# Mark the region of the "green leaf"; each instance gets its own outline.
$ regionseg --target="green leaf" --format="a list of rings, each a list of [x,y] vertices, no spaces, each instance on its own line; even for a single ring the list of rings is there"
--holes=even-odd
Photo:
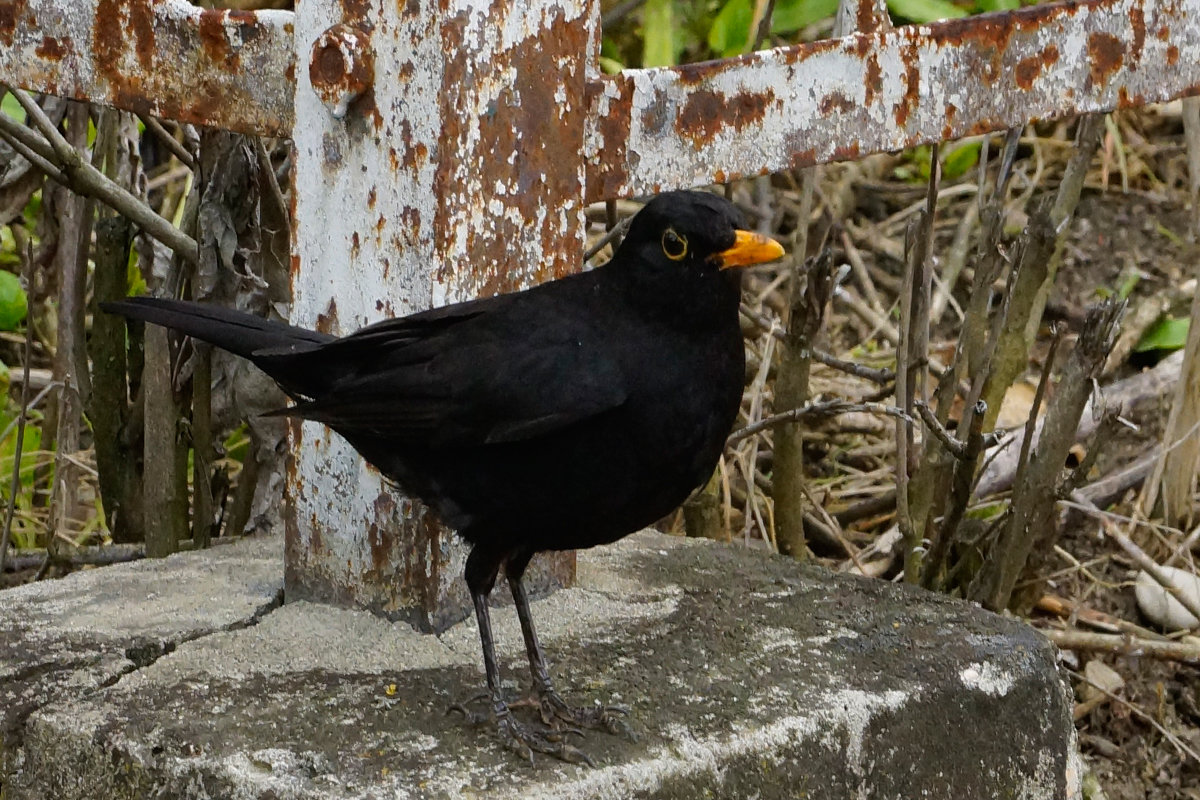
[[[148,293],[148,287],[145,281],[139,266],[137,252],[137,248],[131,247],[129,257],[127,263],[127,273],[126,280],[128,296],[140,296]]]
[[[969,12],[945,0],[888,0],[888,8],[895,15],[915,23],[927,23],[945,19],[966,17]]]
[[[676,62],[676,54],[674,42],[673,0],[648,0],[643,11],[643,66],[648,67],[673,66]]]
[[[975,7],[979,12],[1007,11],[1018,9],[1021,5],[1020,0],[976,0]]]
[[[16,329],[25,318],[27,313],[27,296],[16,275],[6,271],[0,271],[0,330],[9,331]]]
[[[976,141],[962,144],[949,151],[944,157],[942,166],[943,176],[947,179],[955,179],[960,177],[977,164],[981,148],[981,142]]]
[[[620,73],[624,68],[623,64],[615,59],[609,58],[601,55],[598,59],[598,64],[603,73],[609,75],[614,75]]]
[[[13,94],[6,92],[0,102],[0,113],[3,113],[21,123],[25,123],[26,115],[24,109]]]
[[[778,34],[786,34],[794,32],[835,14],[838,6],[838,0],[780,0],[776,5],[772,19],[772,32]]]
[[[715,17],[708,33],[708,45],[721,57],[729,57],[740,54],[744,49],[752,19],[752,8],[750,0],[728,0]]]
[[[1185,346],[1188,334],[1189,322],[1187,318],[1177,318],[1163,317],[1148,329],[1134,348],[1134,352],[1144,352],[1160,350],[1178,350]]]

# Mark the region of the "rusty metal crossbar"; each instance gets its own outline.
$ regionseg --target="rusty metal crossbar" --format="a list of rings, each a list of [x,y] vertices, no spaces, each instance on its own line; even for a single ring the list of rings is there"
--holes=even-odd
[[[1006,128],[1034,119],[1142,105],[1200,92],[1200,5],[1193,0],[1100,0],[1055,4],[768,50],[734,59],[668,68],[632,70],[588,82],[586,198],[592,200],[716,182]],[[241,132],[290,137],[294,119],[295,55],[292,12],[200,10],[181,0],[1,0],[0,5],[0,77],[28,89]]]
[[[293,12],[276,11],[245,12],[201,9],[181,0],[0,0],[0,80],[29,90],[110,105],[131,111],[249,133],[289,136],[293,118],[294,73]]]
[[[1192,0],[1114,0],[1049,5],[763,51],[741,58],[666,69],[632,70],[601,80],[591,101],[587,192],[589,199],[654,192],[664,188],[711,183],[1009,128],[1035,119],[1143,105],[1200,92],[1200,4]]]

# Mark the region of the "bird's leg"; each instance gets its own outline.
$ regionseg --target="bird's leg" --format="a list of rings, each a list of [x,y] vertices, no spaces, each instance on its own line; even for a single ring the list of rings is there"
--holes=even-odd
[[[528,598],[522,580],[524,571],[532,554],[510,557],[506,565],[506,573],[520,623],[530,665],[533,687],[543,722],[549,725],[564,723],[575,728],[603,729],[612,734],[633,735],[624,718],[628,711],[621,707],[576,707],[569,704],[555,691],[549,677],[543,652],[534,627]]]
[[[534,752],[546,753],[571,763],[584,763],[595,766],[586,754],[563,741],[562,736],[556,732],[545,733],[531,729],[514,718],[502,693],[487,599],[497,577],[499,561],[486,558],[486,554],[477,547],[472,550],[466,565],[466,579],[473,599],[482,645],[486,678],[491,707],[491,714],[472,713],[462,704],[453,705],[449,711],[457,711],[473,724],[493,720],[505,746],[532,762]]]

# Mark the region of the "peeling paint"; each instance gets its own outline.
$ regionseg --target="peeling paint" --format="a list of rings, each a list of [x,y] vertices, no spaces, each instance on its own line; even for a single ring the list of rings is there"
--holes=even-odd
[[[1200,19],[1191,4],[1168,0],[1094,0],[1090,2],[1055,4],[890,30],[759,52],[730,60],[682,67],[635,70],[598,78],[589,89],[586,198],[590,201],[704,184],[758,174],[1008,128],[1038,119],[1163,101],[1200,92]],[[763,118],[745,129],[733,119],[685,121],[677,127],[661,123],[701,97],[765,98],[769,90],[774,102],[762,102]]]
[[[871,3],[858,4],[858,22],[868,33],[669,69],[635,70],[589,81],[582,112],[560,91],[547,106],[586,116],[587,200],[711,182],[719,169],[725,180],[858,154],[862,155],[1021,124],[1031,119],[1097,111],[1200,93],[1200,17],[1176,0],[1093,0],[1041,6],[891,30],[870,24]],[[201,11],[180,0],[70,0],[6,0],[0,7],[0,75],[23,87],[193,122],[268,135],[290,135],[296,75],[291,12]],[[465,0],[439,5],[410,0],[393,10],[404,28],[420,27],[421,14],[444,15],[445,25],[427,27],[457,64],[476,46],[488,48],[497,69],[489,85],[477,87],[499,119],[512,118],[515,98],[527,92],[505,82],[530,65],[527,53],[557,48],[544,67],[574,82],[586,42],[555,20],[578,17],[582,3],[539,2],[522,13],[517,4],[496,1],[494,10]],[[381,128],[386,115],[402,127],[416,117],[419,96],[399,96],[390,112],[363,97],[364,116]],[[438,141],[388,130],[388,137],[406,159],[437,158]],[[426,45],[413,39],[383,77],[397,86],[409,80]],[[577,157],[572,151],[546,152],[541,163],[556,165]],[[343,0],[344,12],[369,17],[365,0]],[[547,219],[541,237],[548,243],[561,220]],[[457,103],[458,85],[447,85],[441,104]],[[805,144],[800,153],[787,149],[797,130]],[[491,145],[505,144],[497,121]],[[480,109],[460,107],[466,121]],[[461,64],[445,67],[463,77]],[[987,91],[970,91],[983,80]]]
[[[30,90],[116,106],[141,113],[249,133],[288,135],[292,124],[292,87],[289,82],[294,60],[291,29],[292,13],[283,11],[239,12],[199,9],[182,0],[2,0],[0,7],[0,75],[4,80]]]
[[[354,8],[331,1],[301,4],[296,17],[295,45],[309,61],[296,86],[296,211],[293,321],[343,334],[380,318],[526,285],[578,268],[555,254],[582,250],[582,193],[586,66],[580,56],[595,48],[596,22],[585,1],[540,0],[533,3],[423,0],[368,9],[374,80],[340,120],[321,89],[344,86],[348,52],[359,52],[330,37],[365,23]],[[419,504],[394,492],[338,437],[325,437],[322,425],[302,425],[292,442],[295,466],[288,479],[289,515],[296,533],[287,553],[290,595],[348,600],[434,630],[467,614],[471,606],[461,578],[466,549]],[[540,560],[534,582],[543,586],[571,578],[573,555]],[[321,66],[330,47],[337,51],[330,69]],[[562,75],[560,82],[546,82],[545,74]],[[336,320],[326,312],[336,297]]]

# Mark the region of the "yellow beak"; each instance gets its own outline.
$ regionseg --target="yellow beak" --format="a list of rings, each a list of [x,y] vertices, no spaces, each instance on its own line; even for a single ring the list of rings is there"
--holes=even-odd
[[[784,248],[772,238],[744,230],[737,230],[735,244],[731,247],[716,254],[714,258],[721,269],[741,268],[772,261],[779,258],[785,254]]]

